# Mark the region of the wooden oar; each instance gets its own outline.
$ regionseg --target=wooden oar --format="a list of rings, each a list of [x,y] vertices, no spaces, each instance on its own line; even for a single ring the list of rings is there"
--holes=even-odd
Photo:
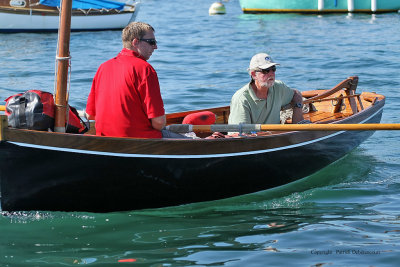
[[[400,130],[400,124],[380,124],[375,124],[238,124],[240,125],[234,124],[230,125],[224,124],[202,125],[178,124],[173,124],[166,127],[166,129],[176,133],[199,132],[249,132],[272,131],[365,131],[388,130]]]

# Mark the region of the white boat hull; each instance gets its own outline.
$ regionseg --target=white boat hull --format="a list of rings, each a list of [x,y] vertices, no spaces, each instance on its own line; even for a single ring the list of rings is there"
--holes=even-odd
[[[37,31],[58,31],[59,16],[27,15],[6,13],[0,13],[0,31],[5,32]],[[134,13],[126,13],[107,15],[74,16],[71,18],[71,31],[97,30],[107,30],[124,28],[128,23],[134,20],[136,12]]]

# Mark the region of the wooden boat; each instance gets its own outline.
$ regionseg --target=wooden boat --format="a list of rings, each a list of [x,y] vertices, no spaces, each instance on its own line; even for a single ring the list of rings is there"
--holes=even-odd
[[[0,32],[57,32],[59,23],[59,1],[49,0],[45,2],[42,0],[0,0]],[[85,3],[85,0],[79,0],[72,12],[71,31],[88,31],[111,30],[122,29],[130,22],[135,19],[137,12],[137,4],[131,1],[126,4],[119,2],[114,2],[107,0],[92,0],[88,3]]]
[[[26,130],[7,127],[7,119],[5,115],[1,116],[0,170],[1,188],[1,204],[3,210],[49,210],[106,212],[111,211],[161,207],[231,197],[267,189],[286,184],[309,175],[339,159],[373,134],[372,128],[350,131],[338,129],[295,131],[283,127],[303,127],[360,125],[380,122],[385,100],[385,96],[374,93],[355,93],[358,77],[350,77],[330,90],[307,91],[303,93],[311,107],[304,115],[313,124],[266,125],[267,129],[274,126],[279,130],[248,135],[213,139],[202,138],[194,139],[150,139],[103,137],[87,134],[82,135]],[[207,109],[217,115],[217,122],[213,127],[226,126],[229,113],[229,107]],[[167,115],[168,124],[180,124],[184,117],[198,111],[187,111]],[[198,135],[210,135],[209,129],[200,129],[193,126]]]
[[[322,13],[373,13],[396,12],[400,9],[400,0],[240,0],[240,5],[244,13]]]
[[[358,77],[350,77],[331,89],[303,92],[308,109],[304,117],[313,123],[307,124],[260,125],[227,125],[230,107],[223,107],[206,109],[217,115],[216,125],[195,125],[190,128],[199,135],[209,135],[214,131],[240,131],[240,135],[232,135],[225,138],[166,139],[123,138],[95,136],[93,131],[83,135],[64,133],[67,108],[67,89],[69,57],[69,46],[72,0],[64,0],[62,4],[58,45],[55,108],[55,129],[59,132],[36,131],[9,127],[6,115],[0,115],[0,171],[1,205],[3,211],[33,210],[106,212],[160,207],[232,197],[280,186],[305,177],[339,159],[353,149],[379,129],[400,129],[399,125],[380,124],[386,97],[375,93],[356,93]],[[176,128],[187,115],[198,111],[167,114],[168,127]],[[250,134],[242,134],[243,129],[257,132]]]

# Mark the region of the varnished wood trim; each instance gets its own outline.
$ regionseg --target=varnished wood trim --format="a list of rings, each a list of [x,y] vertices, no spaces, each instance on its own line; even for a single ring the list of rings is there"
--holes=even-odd
[[[0,141],[3,141],[4,139],[4,133],[5,129],[9,128],[8,127],[8,120],[6,115],[0,115]]]
[[[311,103],[315,100],[322,99],[334,94],[340,91],[341,90],[351,90],[355,91],[358,84],[358,78],[357,76],[353,76],[344,80],[331,89],[329,90],[324,91],[323,93],[316,96],[310,98],[303,102],[306,103]]]
[[[184,117],[190,114],[198,112],[207,111],[213,112],[216,116],[217,118],[216,123],[226,124],[228,121],[229,114],[230,108],[229,106],[222,106],[224,107],[211,108],[198,110],[194,110],[182,112],[172,113],[166,115],[167,120],[167,124],[179,124],[183,122]]]
[[[88,135],[81,135],[45,132],[26,130],[9,128],[5,129],[4,129],[3,140],[17,144],[25,144],[24,146],[75,153],[80,153],[102,155],[124,155],[127,157],[156,157],[174,158],[178,157],[199,158],[240,155],[248,153],[258,154],[271,149],[285,149],[285,147],[291,146],[327,136],[332,134],[332,132],[321,131],[313,132],[286,132],[273,135],[253,137],[235,138],[207,139],[156,139],[103,137]],[[350,117],[340,120],[340,123],[358,123],[366,121],[382,112],[384,101],[379,101],[376,105],[362,111]]]
[[[369,102],[374,103],[377,97],[380,101],[381,100],[385,98],[385,96],[378,94],[370,92],[363,92],[361,95],[361,96],[364,100]]]

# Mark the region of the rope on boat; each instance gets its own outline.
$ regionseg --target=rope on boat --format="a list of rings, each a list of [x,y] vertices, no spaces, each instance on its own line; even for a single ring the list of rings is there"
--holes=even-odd
[[[56,61],[59,60],[70,60],[71,58],[71,56],[65,57],[59,57],[57,54],[56,57]]]

